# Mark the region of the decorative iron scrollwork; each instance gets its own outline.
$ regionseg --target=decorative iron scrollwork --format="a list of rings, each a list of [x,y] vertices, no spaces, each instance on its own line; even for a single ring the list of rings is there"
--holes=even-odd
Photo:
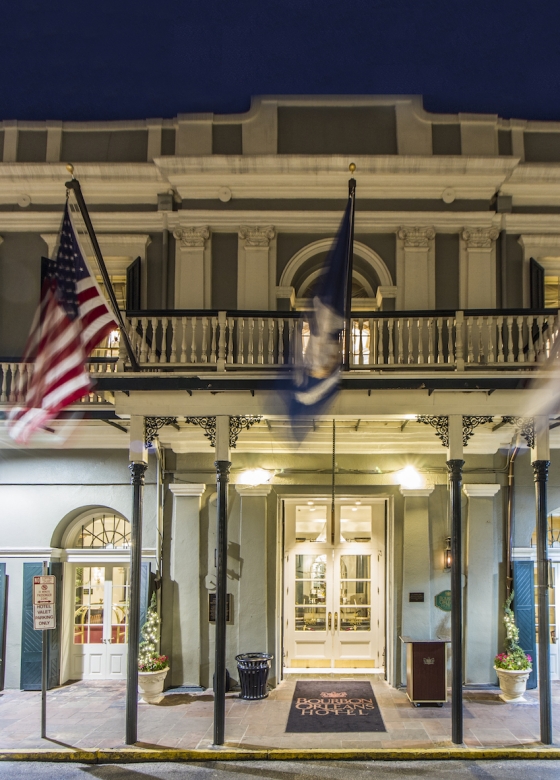
[[[516,416],[503,416],[502,421],[507,424],[511,424],[517,428],[520,434],[525,440],[529,448],[533,448],[535,443],[535,431],[534,418],[527,418]]]
[[[421,423],[428,424],[435,428],[436,434],[442,442],[442,446],[449,447],[449,420],[447,416],[433,416],[419,415],[416,420]],[[462,418],[462,438],[463,446],[467,446],[469,440],[472,436],[476,427],[482,424],[492,422],[493,416],[464,416]]]
[[[237,440],[240,433],[243,429],[249,429],[253,425],[261,421],[262,416],[249,415],[245,416],[230,416],[229,441],[230,448],[236,448]],[[199,425],[203,430],[205,437],[209,439],[211,447],[215,447],[216,443],[216,417],[185,417],[185,423]]]
[[[177,424],[177,417],[145,417],[145,442],[146,446],[150,445],[158,435],[159,430],[166,425],[170,425]]]

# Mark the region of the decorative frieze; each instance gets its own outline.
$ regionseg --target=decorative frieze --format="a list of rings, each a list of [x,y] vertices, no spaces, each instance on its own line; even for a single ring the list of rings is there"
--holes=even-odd
[[[249,429],[253,425],[261,421],[262,416],[246,415],[248,416],[231,416],[229,419],[229,444],[230,448],[236,448],[237,440],[240,433],[243,429]],[[209,416],[205,417],[185,417],[185,423],[199,425],[202,429],[205,437],[208,438],[212,447],[216,446],[216,416]]]
[[[436,435],[439,437],[444,447],[449,447],[449,418],[446,416],[436,416],[418,415],[417,421],[424,424],[428,424],[435,428]],[[462,418],[462,436],[463,446],[467,446],[469,440],[472,436],[477,426],[494,421],[492,416],[472,416],[464,415]]]
[[[519,433],[525,440],[529,448],[534,448],[535,442],[535,425],[534,418],[514,416],[503,416],[502,419],[503,423],[515,426]]]
[[[404,241],[404,248],[430,248],[430,242],[434,240],[436,233],[435,228],[427,226],[425,227],[400,227],[397,233],[398,238]]]
[[[210,231],[208,226],[196,227],[178,228],[173,231],[173,236],[179,243],[181,249],[204,248],[206,243],[210,236]]]
[[[177,425],[177,417],[145,417],[145,443],[147,447],[158,437],[158,433],[161,428],[167,425]]]
[[[273,226],[259,227],[261,226],[248,226],[242,225],[239,229],[239,237],[244,243],[245,248],[252,247],[257,247],[268,248],[271,240],[275,237],[275,230]]]
[[[494,243],[497,239],[499,235],[499,228],[492,226],[488,228],[476,227],[467,227],[462,230],[461,237],[465,243],[468,250],[475,249],[491,249]]]

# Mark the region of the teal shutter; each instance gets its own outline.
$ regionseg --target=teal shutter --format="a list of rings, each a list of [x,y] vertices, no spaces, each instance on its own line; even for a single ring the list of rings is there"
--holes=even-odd
[[[147,613],[151,594],[150,581],[150,562],[142,562],[140,592],[140,631],[147,619]],[[140,640],[142,642],[142,636]]]
[[[7,610],[7,586],[6,563],[0,563],[0,690],[4,689],[5,664],[6,624]]]
[[[56,628],[47,632],[49,636],[48,661],[48,682],[47,684],[49,689],[59,686],[60,682],[60,658],[61,652],[60,639],[61,635],[62,601],[62,574],[63,564],[59,562],[49,564],[49,573],[56,577]]]
[[[42,563],[23,563],[23,570],[22,638],[21,657],[21,679],[20,686],[22,690],[41,690],[41,676],[42,632],[33,630],[33,607],[32,602],[33,594],[33,577],[42,575]]]
[[[527,683],[527,689],[533,689],[537,687],[537,664],[535,618],[534,569],[533,561],[520,561],[513,561],[514,614],[519,633],[519,643],[522,649],[532,657],[533,668]]]

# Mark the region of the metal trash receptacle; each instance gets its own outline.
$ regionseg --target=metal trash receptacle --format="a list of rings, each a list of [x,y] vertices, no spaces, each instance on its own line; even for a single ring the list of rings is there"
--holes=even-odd
[[[236,656],[237,665],[239,674],[239,680],[241,689],[240,698],[248,700],[258,700],[268,697],[267,682],[270,665],[273,656],[266,653],[244,653]]]

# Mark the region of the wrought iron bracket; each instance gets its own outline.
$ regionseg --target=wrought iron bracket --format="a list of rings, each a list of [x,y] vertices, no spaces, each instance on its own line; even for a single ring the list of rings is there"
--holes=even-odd
[[[436,416],[418,415],[417,421],[424,424],[428,424],[435,428],[436,434],[442,442],[442,446],[449,447],[449,420],[447,416]],[[476,427],[482,424],[492,422],[493,416],[472,416],[464,415],[462,418],[462,436],[463,446],[467,446],[469,440],[472,436]]]
[[[520,434],[525,440],[529,448],[533,448],[535,443],[535,431],[534,418],[529,418],[514,416],[502,416],[502,422],[515,426]]]
[[[147,447],[158,437],[158,433],[161,428],[167,425],[177,425],[177,417],[145,417],[145,443]]]
[[[236,448],[237,441],[240,433],[243,429],[248,429],[262,420],[262,416],[246,415],[248,416],[231,416],[229,430],[229,444],[230,448]],[[209,416],[207,417],[185,417],[185,423],[199,425],[203,430],[204,436],[208,438],[211,446],[215,448],[216,442],[216,416]]]

